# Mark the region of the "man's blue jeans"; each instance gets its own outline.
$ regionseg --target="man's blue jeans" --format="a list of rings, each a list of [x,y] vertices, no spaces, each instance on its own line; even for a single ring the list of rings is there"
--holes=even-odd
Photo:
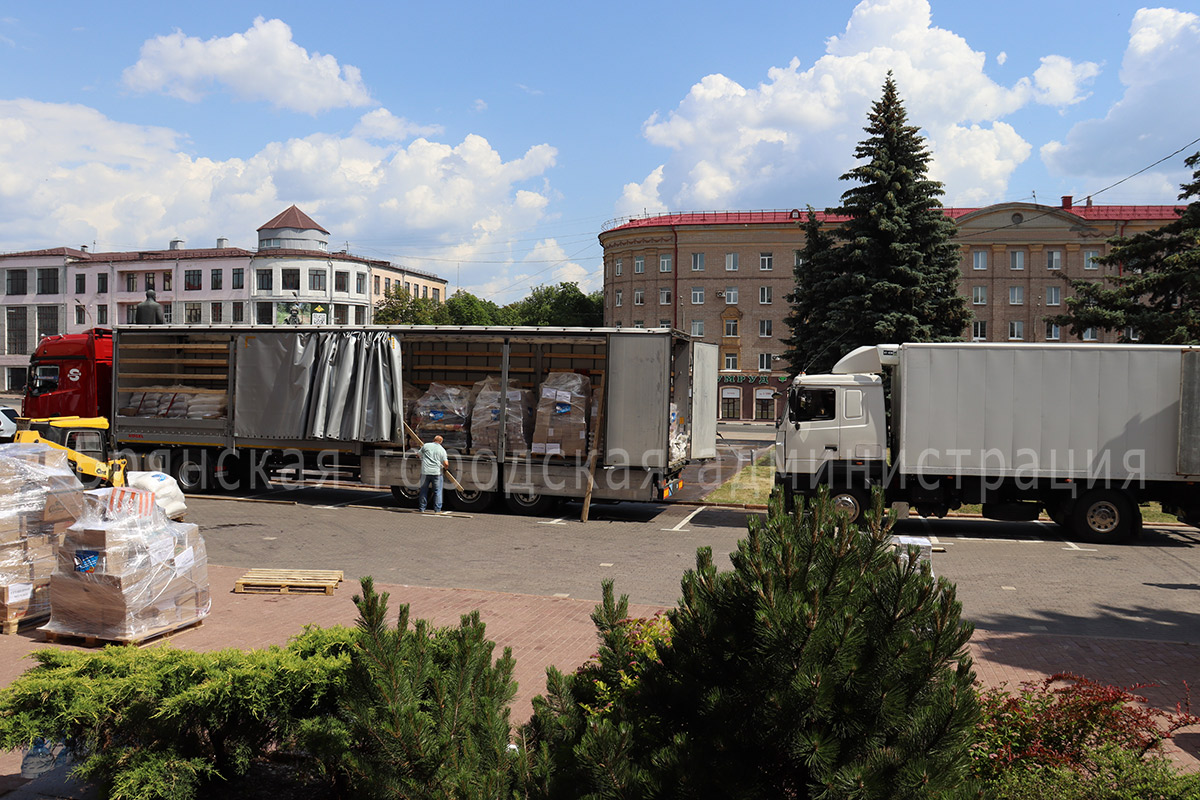
[[[443,475],[439,473],[435,475],[422,474],[421,480],[418,505],[421,512],[425,511],[427,507],[428,494],[430,486],[433,486],[434,496],[434,512],[442,512],[443,496]]]

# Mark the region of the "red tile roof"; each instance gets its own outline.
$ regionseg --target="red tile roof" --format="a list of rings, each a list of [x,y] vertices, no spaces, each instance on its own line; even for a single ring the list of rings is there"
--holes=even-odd
[[[329,232],[315,222],[294,204],[259,228],[258,231],[286,228],[301,230],[317,230],[329,236]]]

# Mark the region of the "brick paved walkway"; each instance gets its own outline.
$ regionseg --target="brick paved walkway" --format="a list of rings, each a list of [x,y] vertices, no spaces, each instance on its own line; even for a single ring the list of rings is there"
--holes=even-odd
[[[596,639],[591,617],[594,601],[448,588],[432,588],[379,584],[376,589],[390,593],[389,607],[394,615],[398,603],[410,603],[412,617],[426,618],[439,625],[455,625],[461,615],[479,608],[489,636],[500,648],[511,646],[516,660],[515,677],[520,687],[512,707],[513,722],[523,722],[531,713],[531,699],[544,690],[546,666],[553,665],[569,671],[595,653]],[[988,687],[1005,683],[1014,688],[1024,681],[1068,671],[1113,684],[1156,683],[1160,687],[1142,690],[1155,706],[1170,707],[1183,698],[1183,681],[1200,687],[1200,645],[1128,640],[988,632],[977,630],[970,647],[979,680]],[[167,638],[172,645],[190,649],[253,648],[281,644],[309,623],[324,626],[355,623],[356,610],[351,600],[359,586],[343,583],[334,595],[247,595],[231,593],[235,581],[245,570],[210,565],[213,611],[202,625]],[[0,637],[0,685],[6,685],[31,665],[24,656],[46,645],[37,631]],[[1179,734],[1172,752],[1187,769],[1200,770],[1200,729]],[[0,793],[17,782],[11,778],[19,772],[19,753],[0,755]],[[654,606],[632,605],[631,614],[643,617],[664,609]]]

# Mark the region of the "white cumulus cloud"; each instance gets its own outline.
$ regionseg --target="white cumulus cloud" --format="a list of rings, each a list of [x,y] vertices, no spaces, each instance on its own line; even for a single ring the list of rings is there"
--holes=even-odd
[[[1077,64],[1062,56],[1047,57],[1037,73],[1004,87],[985,73],[986,57],[959,35],[933,25],[929,0],[864,0],[856,5],[843,32],[826,40],[826,54],[808,66],[793,58],[787,66],[771,68],[758,86],[746,87],[720,73],[700,79],[672,111],[652,115],[643,126],[645,139],[672,152],[667,161],[644,180],[626,184],[616,206],[618,215],[641,213],[643,208],[668,207],[682,210],[740,207],[792,207],[836,205],[847,184],[837,179],[852,166],[852,153],[888,70],[893,72],[912,122],[924,128],[934,157],[930,175],[947,183],[947,202],[959,204],[1003,199],[1011,173],[1031,153],[1031,146],[1002,118],[1034,102],[1065,106],[1084,98],[1083,87],[1099,70],[1093,63]]]
[[[335,108],[367,105],[373,102],[357,67],[339,64],[333,56],[309,52],[293,41],[291,28],[281,20],[258,17],[247,31],[204,41],[179,31],[149,40],[143,44],[138,62],[124,71],[123,78],[127,87],[138,92],[158,92],[190,102],[197,102],[215,87],[222,87],[240,100],[267,103],[278,108],[313,114]]]
[[[369,139],[402,141],[417,135],[425,136],[439,134],[443,129],[438,125],[418,125],[403,118],[397,117],[386,109],[380,108],[364,114],[352,132],[352,136]]]

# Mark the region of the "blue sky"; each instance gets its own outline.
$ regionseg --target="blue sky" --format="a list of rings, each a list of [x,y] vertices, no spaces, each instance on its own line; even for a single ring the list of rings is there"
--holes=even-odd
[[[596,236],[607,220],[645,212],[833,206],[848,185],[841,181],[887,70],[893,70],[913,123],[922,127],[934,156],[931,174],[946,183],[946,205],[972,206],[1011,199],[1056,204],[1063,193],[1111,204],[1173,204],[1200,131],[1200,22],[1196,6],[1082,1],[975,3],[928,0],[762,3],[751,14],[729,3],[570,4],[217,2],[201,4],[72,2],[8,4],[0,12],[0,252],[85,244],[100,250],[161,249],[175,236],[204,248],[223,235],[235,246],[255,247],[255,229],[294,202],[331,232],[331,247],[438,272],[455,285],[506,303],[539,283],[572,280],[598,288],[601,252]],[[1182,153],[1108,191],[1099,191],[1187,145]]]

